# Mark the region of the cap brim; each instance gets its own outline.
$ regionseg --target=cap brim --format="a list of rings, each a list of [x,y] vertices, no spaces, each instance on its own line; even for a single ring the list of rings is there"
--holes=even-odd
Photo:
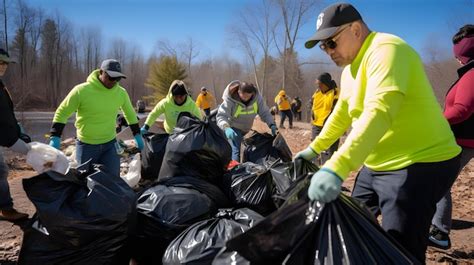
[[[319,41],[327,39],[331,37],[338,31],[339,27],[330,27],[332,28],[328,28],[321,30],[317,31],[312,37],[305,42],[305,47],[308,49],[310,49],[314,47]]]
[[[106,71],[107,75],[108,75],[113,78],[119,77],[124,78],[128,78],[125,75],[119,72],[113,71]]]

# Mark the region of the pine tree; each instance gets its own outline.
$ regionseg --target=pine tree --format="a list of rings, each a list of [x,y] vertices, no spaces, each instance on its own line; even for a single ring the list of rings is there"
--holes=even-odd
[[[145,86],[150,88],[153,90],[153,94],[144,98],[149,100],[151,104],[155,104],[165,97],[168,93],[171,83],[175,80],[183,80],[187,77],[186,72],[186,67],[182,63],[178,62],[177,58],[173,56],[163,56],[157,60],[159,61],[152,62],[150,65],[150,69],[149,74],[145,83]]]

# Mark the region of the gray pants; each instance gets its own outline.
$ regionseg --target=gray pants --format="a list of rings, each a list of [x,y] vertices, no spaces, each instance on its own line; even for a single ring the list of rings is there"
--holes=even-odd
[[[326,150],[322,152],[321,153],[313,162],[320,166],[322,166],[326,161],[330,159],[333,154],[337,151],[339,144],[339,139],[334,143]],[[312,125],[312,140],[314,140],[316,136],[318,136],[320,133],[323,127]]]
[[[437,203],[436,207],[436,211],[434,216],[432,220],[432,224],[445,233],[449,233],[451,229],[452,221],[452,202],[450,189],[443,198]],[[461,164],[459,172],[474,158],[474,148],[463,147],[463,150],[461,154]]]
[[[457,176],[460,160],[460,155],[446,161],[430,163],[416,163],[400,170],[388,171],[373,171],[364,166],[359,172],[351,195],[365,204],[375,216],[382,214],[382,228],[423,264],[425,261],[425,254],[428,242],[428,237],[431,220],[436,209],[436,204],[449,189]]]

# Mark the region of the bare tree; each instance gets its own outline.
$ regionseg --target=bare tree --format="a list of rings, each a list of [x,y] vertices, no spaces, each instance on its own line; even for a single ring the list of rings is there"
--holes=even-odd
[[[245,7],[238,13],[235,23],[230,29],[232,39],[237,40],[238,45],[246,54],[253,70],[253,78],[261,93],[263,94],[267,85],[266,68],[271,46],[273,42],[273,33],[277,25],[276,10],[274,10],[270,0],[260,0],[257,5],[253,4]],[[258,69],[259,55],[261,54],[263,63],[259,73]]]
[[[169,40],[165,39],[164,39],[157,41],[156,47],[160,53],[161,55],[174,57],[178,58],[178,52],[175,46],[171,44]]]
[[[288,66],[287,61],[295,52],[295,43],[298,38],[298,34],[301,27],[303,25],[307,22],[310,16],[314,17],[316,7],[322,3],[322,1],[308,0],[274,0],[274,3],[278,6],[281,15],[283,19],[282,23],[283,33],[283,44],[277,40],[275,44],[282,58],[282,86],[286,88],[287,86],[287,70]],[[294,88],[300,90],[299,86]],[[275,32],[275,36],[277,36],[278,32]],[[277,37],[275,37],[276,41]]]
[[[127,57],[126,59],[127,51],[127,44],[124,40],[120,38],[115,38],[112,42],[108,56],[117,60],[123,64],[127,64]]]
[[[199,56],[199,53],[198,46],[194,40],[190,37],[188,37],[187,40],[183,44],[179,45],[181,47],[182,51],[183,59],[185,60],[187,67],[189,83],[191,84],[193,82],[193,78],[191,68],[192,62],[195,58]]]
[[[83,61],[84,67],[84,72],[88,73],[97,68],[99,63],[100,63],[102,42],[102,37],[100,28],[94,27],[89,27],[81,30],[80,35],[81,35],[82,51],[82,55],[84,62]]]

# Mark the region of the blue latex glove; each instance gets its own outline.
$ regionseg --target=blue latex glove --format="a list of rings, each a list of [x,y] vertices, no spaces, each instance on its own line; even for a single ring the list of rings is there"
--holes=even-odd
[[[136,134],[134,137],[136,145],[139,150],[142,150],[144,148],[144,144],[141,134]]]
[[[143,125],[140,130],[141,135],[145,135],[148,134],[148,129],[150,128],[146,125]]]
[[[237,137],[237,133],[230,127],[229,127],[225,129],[225,134],[228,139],[232,140]]]
[[[276,135],[278,132],[278,130],[275,124],[272,124],[270,127],[272,135],[275,136],[276,136]]]
[[[338,196],[341,191],[341,187],[342,181],[340,177],[334,172],[326,168],[322,168],[314,174],[311,180],[311,183],[308,190],[308,195],[310,199],[326,203],[335,200]]]
[[[318,154],[309,147],[307,147],[307,148],[299,152],[295,155],[294,159],[300,158],[304,159],[308,161],[310,161],[318,155]]]
[[[60,137],[56,136],[51,136],[50,139],[49,145],[59,150],[60,148],[60,144],[61,140]]]

